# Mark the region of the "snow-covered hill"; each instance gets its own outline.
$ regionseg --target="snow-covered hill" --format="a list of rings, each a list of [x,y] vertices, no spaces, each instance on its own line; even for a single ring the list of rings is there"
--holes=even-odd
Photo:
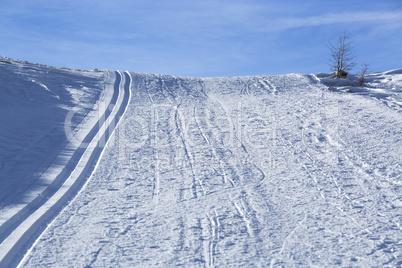
[[[37,184],[37,180],[52,160],[52,158],[66,143],[64,124],[66,117],[71,109],[80,104],[84,107],[75,113],[71,123],[71,129],[75,129],[81,124],[85,123],[90,112],[103,103],[104,99],[107,98],[105,89],[109,80],[109,72],[78,72],[62,70],[56,68],[3,61],[0,65],[0,120],[1,124],[0,133],[0,174],[2,185],[0,192],[0,203],[2,208],[17,204],[24,198],[28,190],[32,185]]]
[[[313,266],[326,267],[393,267],[402,265],[402,70],[368,74],[365,87],[355,87],[355,79],[334,80],[326,75],[287,74],[278,76],[199,78],[105,71],[99,72],[79,72],[19,63],[0,63],[1,123],[1,182],[8,186],[1,190],[1,221],[6,224],[15,212],[21,215],[15,225],[3,224],[0,228],[3,234],[1,246],[11,252],[3,258],[15,266],[35,241],[21,262],[22,267],[110,266],[121,267],[171,266],[200,267],[228,266],[293,267]],[[70,108],[78,104],[87,106],[74,116],[71,124],[77,136],[86,137],[92,132],[91,141],[95,140],[96,133],[113,133],[106,146],[77,146],[70,150],[72,155],[81,149],[78,159],[71,164],[72,175],[63,177],[67,183],[77,170],[82,182],[64,200],[62,191],[69,184],[62,182],[29,212],[19,212],[34,199],[31,194],[40,194],[51,185],[51,174],[45,171],[69,143],[62,131]],[[105,130],[99,128],[91,132],[91,126],[97,123],[106,113]],[[78,172],[80,165],[97,167]],[[47,174],[50,183],[44,184],[40,179]],[[109,112],[105,104],[113,103],[115,107]]]

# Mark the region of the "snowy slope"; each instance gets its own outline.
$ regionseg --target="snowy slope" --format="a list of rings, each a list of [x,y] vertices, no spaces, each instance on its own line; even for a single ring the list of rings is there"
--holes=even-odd
[[[0,164],[0,178],[2,185],[0,192],[0,265],[4,266],[11,257],[23,253],[23,248],[29,245],[28,241],[32,235],[41,229],[36,227],[45,224],[56,212],[61,203],[73,193],[73,187],[65,187],[70,182],[81,166],[86,167],[80,163],[91,164],[88,152],[93,138],[101,133],[101,127],[106,119],[113,113],[111,104],[118,104],[120,74],[109,71],[90,72],[86,71],[76,71],[4,60],[0,65],[1,82],[0,87],[2,104],[0,141],[1,145]],[[49,204],[53,196],[57,196],[59,206]],[[60,195],[59,188],[68,190],[69,194]],[[100,153],[105,145],[100,142],[98,147]],[[80,180],[75,179],[75,187],[79,187]],[[112,132],[103,137],[104,143]],[[91,158],[99,158],[99,155],[91,154]],[[81,172],[82,181],[85,174]]]
[[[104,151],[96,170],[83,189],[46,229],[22,261],[21,267],[110,267],[170,267],[174,266],[195,267],[235,266],[284,267],[394,267],[402,265],[402,110],[401,106],[402,70],[370,74],[366,87],[355,87],[351,78],[346,86],[323,75],[292,74],[277,76],[210,78],[192,78],[132,73],[131,96],[126,112]]]
[[[15,203],[24,198],[29,188],[38,183],[37,180],[42,172],[46,169],[59,149],[66,144],[64,125],[67,115],[72,108],[80,104],[85,106],[74,114],[71,123],[71,130],[74,131],[80,124],[84,124],[90,112],[100,105],[100,100],[107,97],[104,90],[107,73],[99,72],[78,72],[62,70],[50,67],[15,63],[11,64],[0,62],[0,176],[2,180],[2,187],[0,191],[0,199],[1,209]]]

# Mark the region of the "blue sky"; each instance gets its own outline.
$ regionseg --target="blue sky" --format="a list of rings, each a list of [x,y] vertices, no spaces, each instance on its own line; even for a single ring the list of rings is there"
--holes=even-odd
[[[357,63],[370,62],[371,71],[383,71],[402,67],[402,0],[339,0],[335,1],[309,0],[274,1],[270,0],[95,0],[1,0],[0,5],[0,55],[49,65],[85,69],[103,68],[191,76],[224,76],[281,74],[294,72],[307,73],[329,72],[328,62],[329,56],[328,41],[334,42],[346,29],[355,43]]]

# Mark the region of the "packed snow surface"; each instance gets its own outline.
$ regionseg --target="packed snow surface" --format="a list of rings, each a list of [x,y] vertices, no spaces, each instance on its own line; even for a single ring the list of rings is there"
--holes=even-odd
[[[74,124],[77,134],[95,121],[94,112],[101,102],[112,103],[113,91],[121,90],[109,118],[121,118],[106,144],[78,193],[49,219],[50,224],[43,226],[26,241],[29,246],[14,257],[21,267],[171,267],[175,266],[194,267],[236,266],[251,267],[396,267],[402,264],[402,70],[369,74],[365,85],[357,87],[354,79],[338,80],[323,74],[292,74],[272,76],[207,78],[197,78],[135,73],[116,73],[108,71],[84,73],[19,65],[0,64],[1,92],[1,181],[8,187],[1,190],[1,213],[9,211],[18,212],[25,195],[43,186],[35,170],[46,165],[47,158],[55,159],[68,139],[60,133],[70,107],[83,103],[90,106],[88,113],[80,114]],[[50,134],[53,129],[58,146],[54,146]],[[11,120],[11,113],[26,121]],[[34,149],[43,143],[44,152]]]
[[[108,87],[107,83],[115,80],[113,72],[85,72],[70,71],[49,67],[33,65],[0,62],[0,176],[1,180],[0,199],[0,225],[18,209],[31,201],[35,196],[38,189],[46,186],[50,182],[45,179],[44,175],[61,151],[69,146],[68,140],[66,139],[67,129],[70,135],[78,135],[82,132],[85,125],[98,118],[99,111],[110,96],[109,92],[104,89]],[[73,115],[71,110],[80,107]],[[2,233],[0,231],[0,238],[4,238]],[[65,122],[68,117],[68,124]],[[74,150],[77,148],[70,146]],[[63,160],[60,156],[58,160]]]

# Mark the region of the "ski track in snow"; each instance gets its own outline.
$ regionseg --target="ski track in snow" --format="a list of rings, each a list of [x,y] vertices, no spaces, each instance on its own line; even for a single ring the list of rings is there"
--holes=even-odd
[[[63,169],[57,170],[57,163],[55,164],[57,172],[53,170],[51,174],[57,174],[56,178],[33,200],[20,210],[12,217],[2,224],[1,228],[3,241],[0,246],[0,266],[5,267],[16,264],[19,259],[23,257],[23,253],[27,248],[41,232],[43,226],[53,218],[82,185],[89,176],[95,165],[94,165],[101,154],[104,144],[109,138],[124,112],[130,96],[129,83],[131,79],[128,73],[125,76],[126,86],[124,86],[121,72],[116,72],[116,81],[113,95],[108,107],[82,141],[81,145],[74,151]],[[65,158],[72,150],[67,147],[59,153]],[[114,117],[112,119],[108,118],[110,114]]]
[[[83,154],[86,148],[85,144],[88,144],[98,133],[101,126],[108,118],[111,112],[111,110],[107,108],[102,116],[99,117],[100,120],[93,125],[93,126],[82,140],[78,148],[74,148],[68,143],[59,153],[60,160],[56,158],[48,169],[48,170],[52,170],[49,176],[45,171],[42,177],[42,181],[49,181],[48,185],[39,190],[37,194],[38,196],[25,205],[22,209],[16,211],[16,214],[11,217],[0,226],[0,241],[3,242],[4,240],[13,230],[12,226],[16,227],[45,202],[51,196],[56,192],[72,172]],[[117,100],[119,91],[118,89],[120,81],[120,75],[116,81],[116,89],[108,105],[110,107],[114,106]],[[47,135],[42,139],[47,141],[47,151],[51,152],[52,148],[52,143],[49,144],[49,135]],[[55,176],[56,174],[56,178],[47,178]],[[33,158],[37,157],[36,155],[30,157]],[[59,162],[63,163],[62,165],[57,163]]]
[[[130,73],[132,79],[130,99],[123,117],[108,142],[91,177],[74,199],[57,216],[41,235],[20,264],[21,267],[56,266],[113,266],[136,267],[152,266],[219,267],[225,266],[268,267],[373,267],[402,265],[401,134],[401,113],[399,107],[368,96],[329,91],[316,75],[292,74],[277,76],[219,78],[189,78],[161,75]]]

